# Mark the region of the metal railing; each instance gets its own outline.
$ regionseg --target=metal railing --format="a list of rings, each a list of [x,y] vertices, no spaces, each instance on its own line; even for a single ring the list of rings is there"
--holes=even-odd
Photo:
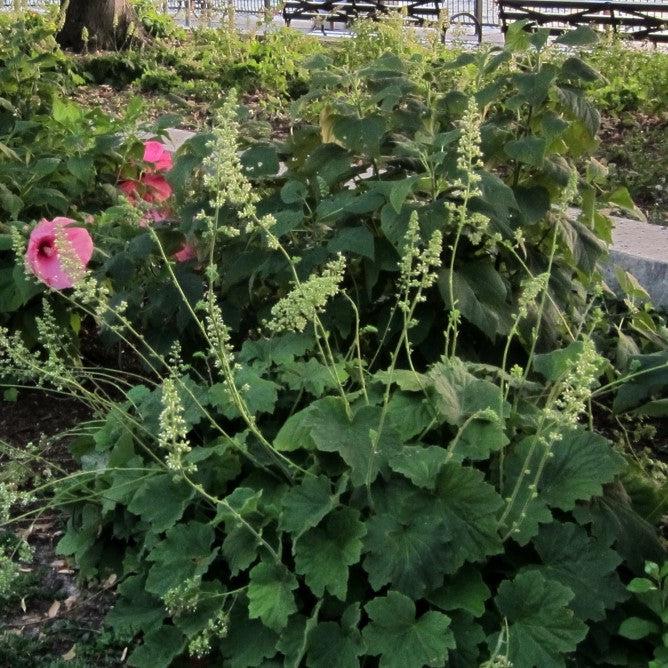
[[[170,15],[187,25],[210,25],[219,22],[221,17],[228,13],[230,1],[233,2],[235,12],[242,14],[266,15],[267,12],[279,12],[282,0],[153,0],[156,10]],[[466,12],[474,15],[483,26],[499,26],[499,17],[495,0],[441,0],[439,3],[442,8],[447,10],[450,15]],[[18,9],[27,8],[36,9],[60,4],[60,0],[0,0],[0,9]],[[399,6],[410,0],[395,0],[387,3]],[[656,0],[635,0],[640,4]],[[569,10],[554,10],[565,12]]]

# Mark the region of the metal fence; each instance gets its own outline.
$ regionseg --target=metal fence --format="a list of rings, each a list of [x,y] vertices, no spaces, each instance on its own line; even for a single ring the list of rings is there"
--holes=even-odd
[[[279,11],[283,0],[152,0],[157,10],[171,15],[176,19],[188,25],[209,25],[217,23],[228,11],[232,1],[235,11],[240,14],[249,14],[260,15]],[[499,26],[499,21],[496,0],[439,0],[439,6],[451,15],[466,12],[475,16],[483,26]],[[0,0],[0,9],[43,8],[50,5],[59,5],[61,0]],[[404,4],[408,4],[411,0],[390,0],[387,4],[399,7]],[[638,4],[657,1],[655,0],[636,0]],[[555,9],[554,12],[569,13],[568,9]]]
[[[230,0],[154,0],[154,4],[157,10],[171,15],[183,22],[194,25],[214,22],[228,11]],[[495,0],[440,0],[439,5],[451,15],[463,12],[468,12],[478,17],[485,26],[498,26],[498,17]],[[267,12],[276,12],[280,10],[282,0],[232,0],[235,12],[242,14],[263,14]],[[61,0],[0,0],[2,8],[11,9],[17,9],[28,8],[37,9],[52,5],[59,5]],[[395,0],[388,3],[399,8],[404,4],[408,4],[409,0]]]

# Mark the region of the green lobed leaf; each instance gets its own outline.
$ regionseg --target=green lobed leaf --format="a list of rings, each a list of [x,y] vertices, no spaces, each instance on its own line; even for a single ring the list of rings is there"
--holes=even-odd
[[[443,447],[435,446],[423,447],[419,445],[403,446],[390,457],[389,464],[392,470],[405,476],[417,486],[433,490],[439,473],[447,458],[447,452]]]
[[[332,510],[337,500],[336,494],[332,494],[330,482],[325,476],[306,476],[300,485],[291,487],[285,494],[282,501],[282,510],[279,523],[280,528],[293,534],[296,539],[307,530],[318,525],[323,518]]]
[[[501,583],[495,601],[500,614],[507,619],[509,626],[509,657],[515,666],[530,668],[556,668],[566,665],[565,655],[574,651],[587,633],[587,626],[576,617],[568,606],[573,598],[572,591],[558,582],[547,579],[537,572],[527,572],[517,575],[512,581],[508,580]]]
[[[251,619],[260,619],[264,625],[278,633],[287,625],[289,616],[297,610],[293,593],[298,585],[296,578],[283,564],[263,560],[250,571],[250,581],[247,593],[249,603],[248,608],[248,614]]]
[[[366,525],[359,520],[359,512],[351,508],[342,507],[327,515],[319,525],[304,534],[294,543],[295,571],[305,576],[305,581],[314,594],[319,597],[323,597],[326,590],[344,602],[346,598],[348,583],[348,567],[359,562],[363,544],[361,539],[366,535]]]
[[[227,561],[233,576],[246,569],[254,562],[257,557],[260,543],[256,534],[247,525],[255,526],[261,522],[262,516],[258,511],[258,505],[263,492],[247,487],[238,487],[224,499],[229,508],[221,504],[216,515],[216,522],[224,520],[225,528],[225,536],[221,548],[221,552]],[[244,519],[243,523],[239,518]]]
[[[510,493],[524,470],[536,471],[541,461],[545,461],[537,488],[537,496],[533,497],[529,487],[533,482],[533,476],[524,476],[520,483],[517,498],[506,521],[508,528],[517,523],[520,529],[513,532],[513,539],[523,546],[537,533],[539,524],[550,522],[552,516],[547,507],[553,507],[565,511],[573,510],[578,501],[585,501],[601,494],[605,484],[612,482],[624,467],[624,459],[614,451],[608,441],[600,435],[585,430],[573,430],[562,433],[560,440],[550,444],[548,453],[545,445],[530,437],[523,440],[514,447],[506,459],[506,471],[504,493]],[[527,516],[521,517],[522,511]]]
[[[157,629],[146,634],[141,645],[134,650],[128,659],[128,665],[138,668],[144,668],[148,666],[152,668],[169,668],[173,662],[185,649],[186,639],[182,632],[174,626],[163,625]]]
[[[474,325],[493,341],[497,335],[508,333],[510,324],[510,310],[507,300],[507,287],[502,277],[489,260],[470,260],[453,273],[453,294],[457,308],[461,311],[463,317]],[[450,298],[450,270],[442,270],[438,282],[440,292],[447,307],[451,309]]]
[[[211,549],[214,537],[212,526],[198,522],[192,522],[177,524],[166,531],[165,539],[156,544],[147,557],[148,561],[153,562],[147,577],[146,588],[148,592],[162,596],[170,590],[182,585],[185,580],[202,575],[206,572],[216,555],[216,551]]]
[[[485,602],[490,598],[490,591],[484,582],[479,570],[472,566],[466,565],[452,576],[447,577],[443,585],[427,595],[427,599],[432,603],[445,611],[462,610],[475,617],[479,617],[485,612]]]
[[[559,582],[572,590],[575,595],[570,605],[578,617],[584,620],[604,620],[606,609],[610,609],[626,598],[625,590],[615,570],[622,560],[620,556],[600,539],[591,539],[583,528],[573,523],[560,523],[556,522],[541,528],[537,537],[533,540],[533,544],[544,565],[536,568],[547,578]]]
[[[365,653],[365,648],[361,635],[357,629],[345,629],[335,622],[322,622],[310,633],[306,665],[310,668],[358,668],[360,664],[358,657]]]
[[[375,591],[389,583],[395,588],[415,598],[422,597],[427,590],[436,588],[441,584],[452,535],[443,518],[435,508],[431,497],[426,497],[413,488],[403,485],[392,485],[378,501],[377,512],[367,522],[367,532],[363,565],[369,576],[369,582]]]
[[[225,658],[225,668],[256,668],[262,665],[265,659],[273,657],[276,653],[276,648],[279,636],[258,620],[250,619],[245,606],[235,605],[231,614],[228,633],[221,641],[220,645],[222,654]]]
[[[393,434],[385,428],[376,447],[372,440],[372,432],[377,429],[380,423],[381,409],[377,406],[363,406],[351,418],[347,413],[343,399],[338,397],[329,397],[313,403],[307,419],[311,438],[320,451],[338,453],[350,468],[350,479],[354,487],[372,483],[377,477],[381,466],[387,461],[387,451],[393,443]]]
[[[150,524],[151,531],[158,533],[163,532],[178,522],[181,518],[194,493],[191,487],[182,481],[175,481],[172,474],[159,474],[144,482],[137,491],[128,505],[128,510],[140,516],[142,520]]]
[[[397,591],[389,591],[387,596],[374,598],[365,607],[371,621],[363,630],[363,637],[367,645],[367,652],[372,655],[380,655],[379,665],[383,668],[404,668],[408,666],[442,666],[446,661],[448,650],[455,647],[454,636],[449,628],[450,619],[442,613],[430,610],[417,619],[414,601]]]

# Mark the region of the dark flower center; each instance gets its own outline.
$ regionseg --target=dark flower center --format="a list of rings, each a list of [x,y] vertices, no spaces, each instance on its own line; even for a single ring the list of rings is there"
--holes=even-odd
[[[54,239],[46,238],[39,242],[38,249],[38,254],[44,257],[49,258],[53,256],[56,252],[55,241]]]

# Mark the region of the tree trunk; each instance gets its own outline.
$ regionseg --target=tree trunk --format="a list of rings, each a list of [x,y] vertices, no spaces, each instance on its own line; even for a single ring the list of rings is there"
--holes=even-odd
[[[145,36],[134,10],[127,0],[62,0],[61,9],[66,11],[63,26],[56,38],[62,47],[80,51],[87,49],[118,49],[125,48],[144,40]]]

